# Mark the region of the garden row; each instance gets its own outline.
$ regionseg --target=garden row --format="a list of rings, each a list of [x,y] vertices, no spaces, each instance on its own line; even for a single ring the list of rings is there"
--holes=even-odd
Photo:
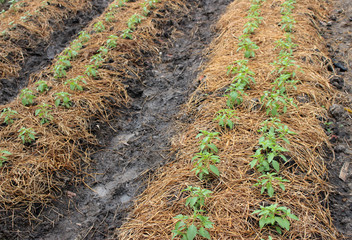
[[[277,2],[268,0],[253,0],[248,3],[241,1],[234,2],[219,22],[218,29],[226,29],[211,47],[213,53],[202,75],[207,76],[191,99],[187,113],[196,115],[192,124],[186,127],[175,148],[180,149],[178,160],[161,170],[138,201],[129,221],[120,230],[119,239],[141,239],[148,234],[148,239],[162,239],[171,238],[194,239],[197,235],[209,239],[337,239],[338,235],[330,222],[330,214],[326,206],[329,189],[326,180],[326,171],[323,161],[324,153],[323,148],[329,144],[318,119],[325,121],[327,101],[333,91],[329,88],[327,68],[321,62],[324,50],[317,34],[308,17],[311,11],[323,11],[323,7],[313,0],[304,3],[291,0]],[[194,140],[195,133],[201,130],[196,139],[200,138],[199,143]],[[245,26],[241,33],[237,26]],[[225,97],[219,97],[225,90]],[[226,67],[225,62],[229,67],[226,75]],[[313,45],[316,49],[308,51]],[[296,13],[307,13],[306,16]],[[214,127],[214,121],[219,123]],[[198,148],[200,152],[193,153]]]
[[[0,13],[0,53],[0,76],[3,78],[17,76],[21,69],[21,65],[29,55],[30,51],[44,45],[48,45],[53,32],[61,29],[66,19],[73,17],[80,11],[87,11],[91,6],[91,1],[87,0],[75,0],[71,1],[63,0],[53,0],[47,1],[39,0],[31,1],[23,0],[21,1],[13,1],[11,6],[7,11]]]
[[[140,66],[136,59],[140,58],[142,53],[155,51],[153,39],[157,32],[150,18],[156,15],[157,6],[163,6],[156,0],[143,0],[132,2],[121,0],[115,0],[106,10],[102,16],[94,20],[55,60],[51,67],[31,76],[31,81],[16,100],[4,106],[1,116],[0,147],[2,151],[1,183],[0,188],[1,195],[0,203],[3,210],[24,209],[30,214],[37,210],[34,206],[41,207],[59,194],[68,176],[79,177],[84,171],[83,166],[89,165],[88,152],[87,147],[96,144],[95,138],[91,133],[91,119],[108,119],[114,114],[111,108],[125,104],[128,98],[122,81],[135,76],[129,73],[138,74]]]

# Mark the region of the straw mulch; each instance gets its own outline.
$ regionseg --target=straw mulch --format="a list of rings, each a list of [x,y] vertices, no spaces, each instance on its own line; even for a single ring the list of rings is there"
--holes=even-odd
[[[29,88],[35,91],[37,80],[47,80],[50,90],[43,94],[37,93],[34,106],[23,107],[19,98],[9,104],[2,106],[2,108],[9,107],[18,112],[13,124],[6,126],[1,125],[0,138],[0,149],[6,149],[13,154],[0,170],[0,207],[2,212],[9,212],[17,210],[26,210],[27,214],[38,213],[37,206],[41,207],[56,197],[61,194],[61,187],[74,176],[78,178],[87,171],[82,166],[89,164],[87,147],[97,144],[95,138],[90,132],[93,119],[101,119],[98,121],[108,121],[112,116],[116,116],[116,107],[127,103],[128,97],[124,86],[121,82],[130,78],[136,79],[143,66],[141,59],[144,54],[159,52],[153,40],[158,31],[154,26],[154,18],[162,19],[162,13],[155,9],[151,15],[143,21],[133,33],[134,40],[119,39],[117,47],[109,51],[106,61],[100,69],[98,78],[84,78],[87,82],[82,92],[75,92],[70,90],[68,85],[62,84],[68,79],[83,75],[92,55],[96,54],[99,48],[104,45],[109,36],[113,34],[120,36],[122,30],[127,29],[127,21],[133,14],[142,12],[141,5],[142,0],[127,3],[126,7],[120,8],[111,22],[105,22],[104,16],[94,20],[86,31],[92,34],[89,42],[85,44],[78,57],[71,61],[72,66],[67,73],[67,77],[55,80],[51,71],[52,66],[31,77]],[[51,114],[53,118],[52,122],[41,125],[38,118],[34,114],[38,104],[46,103],[53,106]],[[24,145],[18,137],[18,132],[21,127],[32,128],[37,133],[35,143]],[[63,91],[70,93],[72,107],[67,109],[61,106],[55,107],[53,94]],[[105,26],[106,31],[99,33],[94,33],[92,25],[101,20]],[[158,8],[170,8],[177,2],[159,4]],[[14,214],[15,218],[22,215]]]
[[[45,42],[48,42],[53,31],[60,31],[64,25],[64,20],[75,15],[79,11],[85,11],[92,7],[89,0],[54,0],[50,1],[34,0],[24,0],[17,3],[11,8],[2,14],[0,16],[0,77],[5,78],[5,77],[18,76],[18,74],[21,69],[20,65],[24,59],[29,54],[28,49],[34,49],[40,46]]]
[[[253,187],[260,174],[250,169],[249,163],[258,143],[260,123],[267,118],[264,107],[258,110],[257,100],[261,97],[264,91],[272,89],[271,83],[274,79],[271,72],[275,67],[269,64],[276,59],[279,49],[274,50],[276,40],[285,37],[278,24],[281,20],[280,5],[283,1],[269,0],[264,2],[262,9],[263,22],[252,38],[260,48],[255,59],[250,60],[249,66],[256,74],[256,84],[246,91],[248,95],[240,108],[236,109],[238,118],[235,129],[221,132],[221,141],[216,142],[221,162],[218,166],[221,173],[220,178],[208,183],[200,182],[191,170],[193,166],[191,159],[198,150],[198,142],[195,138],[199,130],[222,131],[213,120],[217,111],[226,106],[223,89],[230,84],[231,78],[226,75],[227,67],[237,60],[243,58],[243,52],[236,52],[238,39],[241,34],[250,2],[246,0],[236,0],[228,7],[227,11],[218,22],[216,28],[220,36],[212,41],[209,51],[209,60],[201,74],[201,84],[185,107],[185,113],[196,120],[190,124],[183,124],[179,135],[173,140],[174,148],[178,150],[177,160],[161,169],[150,181],[148,187],[136,202],[127,222],[117,232],[119,239],[171,239],[171,233],[177,221],[174,217],[179,214],[190,215],[192,211],[184,205],[187,194],[181,191],[190,185],[207,188],[213,191],[212,197],[206,201],[207,214],[214,223],[214,228],[209,231],[213,239],[268,239],[269,234],[275,239],[341,239],[331,222],[327,198],[330,190],[327,180],[327,172],[324,162],[324,149],[330,145],[319,120],[324,121],[334,91],[330,88],[328,80],[329,74],[325,65],[329,63],[325,53],[324,41],[315,27],[313,17],[322,18],[326,14],[328,6],[325,2],[316,0],[297,1],[294,16],[297,22],[293,41],[299,45],[293,54],[304,72],[297,75],[300,81],[297,85],[297,91],[291,90],[289,94],[295,98],[299,108],[290,107],[286,113],[280,116],[281,121],[297,134],[289,137],[291,144],[280,143],[288,149],[291,160],[281,168],[280,175],[289,180],[283,193],[278,187],[273,198],[260,194],[260,188]],[[280,235],[266,227],[260,230],[257,216],[251,213],[262,205],[276,203],[290,209],[300,220],[291,222],[291,229]]]

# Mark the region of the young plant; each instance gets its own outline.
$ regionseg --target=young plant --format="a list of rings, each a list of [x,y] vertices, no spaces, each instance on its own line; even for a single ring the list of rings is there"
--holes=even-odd
[[[207,189],[202,189],[198,187],[188,186],[187,188],[182,191],[186,191],[190,192],[190,195],[186,200],[185,206],[190,206],[193,210],[197,211],[202,209],[205,205],[205,199],[210,197],[210,196],[213,192]]]
[[[85,74],[89,77],[97,77],[98,73],[97,66],[93,65],[87,65],[86,67]]]
[[[54,78],[56,78],[56,79],[65,77],[67,74],[66,70],[70,67],[71,67],[71,62],[69,61],[69,57],[65,55],[63,55],[58,57],[58,60],[55,65],[53,69],[54,71]]]
[[[133,14],[135,15],[132,15],[129,19],[127,23],[128,28],[133,31],[134,29],[135,31],[136,26],[141,23],[141,22],[144,18],[144,17],[138,14]]]
[[[107,47],[111,49],[116,47],[117,45],[118,36],[112,35],[111,34],[108,38],[107,43]]]
[[[111,11],[110,11],[106,13],[105,16],[105,21],[108,22],[112,22],[113,21],[115,17],[115,13]]]
[[[292,214],[290,209],[288,209],[285,207],[278,207],[278,204],[272,204],[272,205],[265,207],[264,206],[260,206],[261,209],[255,211],[251,214],[258,214],[260,217],[259,223],[260,229],[268,225],[273,226],[279,234],[282,234],[282,229],[290,230],[290,223],[288,219],[299,220],[299,219],[296,215]]]
[[[38,80],[40,81],[36,82],[37,88],[36,88],[38,92],[43,93],[47,91],[48,91],[49,88],[47,84],[47,81],[42,80]]]
[[[5,108],[1,113],[0,118],[4,118],[4,121],[3,122],[7,125],[12,124],[14,122],[13,117],[14,116],[18,114],[18,112],[14,110],[13,110],[10,108]]]
[[[296,22],[290,15],[286,14],[282,16],[282,21],[280,23],[282,31],[283,29],[286,32],[292,32],[293,30],[294,25]]]
[[[78,56],[80,49],[81,51],[82,46],[83,46],[81,42],[76,40],[76,41],[73,42],[70,47],[65,49],[63,52],[64,55],[68,56],[68,59],[73,59]]]
[[[267,173],[267,174],[260,176],[257,183],[253,185],[256,187],[261,186],[261,194],[263,194],[266,190],[270,198],[271,197],[274,195],[275,190],[274,189],[274,185],[272,185],[276,182],[278,182],[279,187],[284,191],[285,191],[285,185],[282,183],[286,182],[290,182],[288,181],[290,180],[284,179],[282,177],[278,177],[274,176],[278,174],[275,173]]]
[[[246,17],[251,19],[243,26],[245,27],[243,31],[243,34],[250,34],[254,33],[254,32],[259,26],[259,25],[261,22],[262,17],[256,17],[256,19],[253,19],[253,16],[248,16],[250,17]]]
[[[79,33],[78,40],[80,40],[82,44],[83,44],[87,43],[90,39],[90,37],[89,33],[86,32],[86,31],[82,31]]]
[[[128,29],[123,30],[123,32],[121,36],[123,39],[133,39],[133,35],[130,33],[134,32],[132,30],[128,28]]]
[[[254,160],[250,164],[251,167],[257,166],[258,172],[269,172],[271,169],[271,165],[278,173],[280,169],[280,165],[276,158],[280,158],[287,162],[287,158],[281,153],[289,151],[280,145],[274,129],[271,128],[267,133],[263,134],[263,136],[259,139],[259,143],[260,147],[258,148],[253,156]]]
[[[236,115],[235,110],[229,109],[222,109],[217,113],[217,117],[215,117],[213,121],[218,121],[219,126],[223,128],[229,127],[227,128],[233,129],[234,127],[234,122],[231,120],[234,118],[238,119],[239,118],[234,115]]]
[[[105,31],[105,27],[103,23],[100,21],[96,23],[93,25],[93,30],[98,33],[101,32]]]
[[[58,92],[60,93],[55,93],[55,105],[57,108],[60,104],[61,105],[67,108],[70,108],[72,104],[69,97],[70,96],[72,95],[66,92]]]
[[[217,136],[221,133],[217,132],[209,132],[205,130],[200,130],[200,133],[195,137],[198,138],[203,137],[203,138],[200,142],[199,141],[200,145],[199,147],[201,152],[210,152],[217,153],[218,151],[218,149],[214,143],[211,142],[215,140],[219,140],[221,139]]]
[[[217,176],[221,175],[218,169],[218,168],[214,165],[220,162],[220,158],[212,153],[205,151],[206,152],[202,152],[195,154],[197,155],[192,158],[192,162],[194,162],[194,168],[190,171],[195,171],[195,174],[198,175],[199,179],[203,180],[205,176],[209,176],[210,172],[211,172]]]
[[[90,60],[91,64],[92,62],[93,64],[96,69],[100,67],[103,63],[104,62],[104,58],[103,58],[102,54],[98,53],[98,54],[93,55]]]
[[[79,84],[81,83],[86,84],[87,84],[87,83],[84,78],[83,76],[78,76],[75,78],[70,79],[65,82],[65,85],[69,85],[71,90],[74,91],[83,91],[83,86]]]
[[[243,50],[245,51],[244,56],[246,58],[254,58],[255,56],[255,50],[259,49],[259,47],[253,42],[252,41],[249,37],[249,36],[245,34],[240,37],[240,41],[238,45],[240,47],[236,50],[238,51]]]
[[[201,215],[199,211],[195,211],[192,216],[180,215],[178,215],[173,218],[178,219],[178,221],[175,226],[174,230],[172,230],[173,235],[172,238],[173,239],[176,237],[181,237],[182,240],[194,240],[197,235],[198,235],[205,238],[210,240],[211,238],[210,234],[209,233],[206,229],[214,228],[213,227],[214,223],[210,221],[208,217]]]
[[[122,7],[126,5],[124,4],[129,1],[127,0],[119,0],[119,2],[118,7]]]
[[[8,160],[8,156],[11,155],[12,155],[12,153],[6,150],[2,149],[0,151],[0,167],[2,167],[4,162],[6,162]]]
[[[235,84],[236,88],[247,89],[251,83],[251,82],[255,83],[255,78],[254,80],[255,73],[249,69],[250,68],[246,65],[248,64],[248,60],[239,60],[234,62],[236,63],[233,65],[228,66],[228,69],[227,74],[233,74],[235,75],[232,80],[232,83]]]
[[[22,90],[21,89],[21,93],[20,95],[21,101],[24,106],[32,105],[33,103],[34,98],[36,97],[33,93],[33,91],[27,88],[26,88]]]
[[[36,133],[32,128],[27,128],[23,127],[18,131],[19,133],[19,137],[22,141],[23,144],[30,143],[33,141],[35,141],[35,137]]]
[[[298,106],[294,103],[293,98],[288,97],[286,94],[282,94],[279,89],[275,91],[271,92],[267,91],[265,91],[263,97],[262,95],[261,100],[264,104],[266,108],[266,111],[267,115],[270,115],[274,117],[280,114],[281,113],[286,113],[287,109],[289,105],[296,107]]]
[[[42,103],[44,104],[39,105],[39,107],[35,112],[35,116],[38,116],[40,119],[40,124],[44,124],[50,122],[53,118],[53,116],[49,113],[53,110],[51,110],[52,106],[48,104]]]
[[[108,55],[107,54],[109,51],[109,49],[105,48],[107,47],[101,46],[98,51],[102,56]]]
[[[284,141],[288,144],[290,144],[290,143],[286,136],[289,135],[295,135],[296,133],[290,130],[287,125],[283,124],[280,119],[276,118],[269,118],[260,124],[264,126],[260,129],[258,131],[264,134],[268,133],[269,132],[275,132],[275,135],[277,139],[280,139]]]
[[[227,107],[232,108],[233,108],[237,105],[240,105],[243,101],[243,96],[246,95],[247,95],[242,87],[243,86],[238,86],[238,84],[231,84],[231,85],[226,91],[230,93],[225,95],[226,98],[227,96],[227,101],[226,103]]]

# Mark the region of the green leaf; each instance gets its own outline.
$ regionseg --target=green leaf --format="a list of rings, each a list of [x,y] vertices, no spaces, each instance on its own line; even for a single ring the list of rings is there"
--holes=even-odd
[[[182,221],[180,221],[176,223],[175,226],[175,230],[180,228],[181,227],[185,225],[186,224]]]
[[[279,224],[279,226],[286,229],[287,230],[291,229],[290,228],[290,223],[287,219],[279,217],[275,217],[275,221]]]
[[[298,222],[299,219],[296,215],[289,213],[288,212],[287,216],[294,220],[297,220]]]
[[[259,224],[261,230],[266,224],[266,222],[265,218],[261,218],[259,221]]]
[[[214,145],[216,144],[211,144],[213,143],[209,144],[208,143],[208,147],[214,152],[217,153],[218,152],[218,148]]]
[[[280,227],[278,226],[275,227],[275,228],[278,233],[281,234],[282,234],[282,231]]]
[[[211,237],[208,231],[206,230],[202,227],[199,229],[199,234],[203,237],[210,240],[211,238]]]
[[[253,168],[256,164],[258,160],[259,159],[255,159],[251,161],[250,164],[251,168]]]
[[[282,190],[285,191],[285,185],[280,183],[279,185]]]
[[[217,167],[213,165],[209,165],[210,170],[217,176],[221,175],[220,174],[220,173]]]
[[[198,197],[192,197],[190,200],[190,205],[191,207],[195,206],[196,203],[198,199]]]
[[[193,224],[189,226],[187,230],[187,239],[189,240],[193,240],[197,234],[197,229],[195,225]]]
[[[275,154],[276,153],[271,152],[268,156],[268,161],[269,163],[272,162],[273,158],[274,160]]]
[[[274,160],[272,161],[272,165],[277,172],[279,172],[280,168],[280,166],[278,162]]]
[[[274,188],[271,186],[270,185],[268,189],[267,192],[268,190],[268,194],[271,198],[273,196],[274,192]]]
[[[61,102],[59,98],[55,100],[55,105],[57,108],[60,104],[60,102]]]

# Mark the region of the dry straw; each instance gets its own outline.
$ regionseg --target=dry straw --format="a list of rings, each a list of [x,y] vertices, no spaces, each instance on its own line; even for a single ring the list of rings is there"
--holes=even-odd
[[[179,214],[191,214],[189,209],[184,206],[186,195],[180,191],[190,185],[205,187],[215,192],[207,202],[207,216],[215,223],[210,232],[212,239],[268,239],[269,234],[275,239],[338,239],[339,235],[332,224],[327,199],[330,190],[327,180],[327,173],[324,161],[324,149],[330,145],[319,120],[326,118],[327,112],[322,106],[328,107],[334,92],[330,87],[328,81],[329,73],[326,67],[327,58],[325,54],[324,41],[313,24],[313,16],[320,18],[326,14],[327,3],[313,0],[297,1],[294,16],[297,22],[294,33],[294,42],[299,45],[294,54],[297,64],[301,65],[304,72],[297,75],[300,81],[297,85],[297,89],[288,93],[296,99],[299,108],[290,107],[287,113],[281,116],[281,121],[298,134],[290,136],[290,145],[282,143],[290,152],[291,160],[283,166],[280,174],[291,181],[286,186],[286,192],[279,192],[271,199],[260,194],[260,189],[253,187],[259,174],[250,169],[249,163],[258,143],[260,123],[267,118],[264,107],[258,110],[255,100],[260,98],[265,90],[270,90],[273,77],[271,73],[274,68],[270,63],[274,61],[280,50],[274,50],[276,40],[285,37],[278,24],[281,20],[280,5],[283,1],[269,0],[264,2],[261,13],[264,18],[262,24],[251,39],[261,48],[256,52],[257,57],[249,62],[249,66],[256,74],[256,83],[248,90],[242,106],[237,110],[239,119],[234,130],[222,132],[221,141],[217,142],[221,162],[218,166],[221,173],[220,178],[204,186],[190,171],[193,167],[191,159],[198,150],[198,143],[195,137],[200,129],[221,131],[212,120],[218,110],[226,106],[223,89],[230,84],[231,80],[226,74],[226,67],[236,60],[242,59],[243,53],[237,51],[238,38],[241,34],[250,2],[245,0],[235,0],[228,8],[217,24],[216,28],[220,36],[212,41],[209,51],[209,60],[201,74],[203,80],[185,108],[184,112],[196,120],[191,124],[182,126],[181,134],[174,139],[174,147],[178,152],[177,160],[161,169],[150,181],[148,187],[136,202],[127,222],[116,233],[119,239],[171,239],[171,232],[177,221],[174,217]],[[290,209],[301,220],[292,222],[290,231],[285,231],[282,236],[266,229],[260,230],[257,216],[250,214],[261,206],[275,202]]]

